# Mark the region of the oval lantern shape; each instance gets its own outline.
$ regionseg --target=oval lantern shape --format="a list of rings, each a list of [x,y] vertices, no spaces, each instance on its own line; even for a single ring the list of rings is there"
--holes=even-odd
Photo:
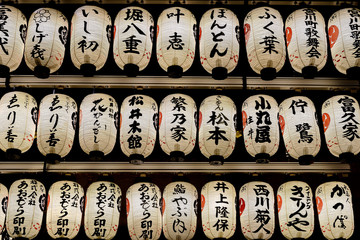
[[[14,7],[7,5],[0,5],[0,10],[2,17],[1,23],[2,25],[2,30],[0,36],[2,40],[2,44],[0,50],[0,77],[4,78],[9,77],[9,73],[14,71],[18,68],[21,63],[23,57],[25,40],[26,36],[27,28],[27,21],[25,15],[18,9]]]
[[[284,100],[279,107],[279,121],[286,150],[290,155],[292,157],[299,160],[300,165],[307,165],[312,163],[314,158],[320,150],[321,142],[319,128],[318,126],[315,107],[313,103],[309,98],[302,96],[296,96]]]
[[[161,202],[161,193],[159,188],[155,184],[146,182],[141,182],[133,185],[128,188],[126,195],[126,199],[127,221],[128,229],[131,240],[138,240],[142,239],[155,240],[159,239],[161,234],[162,229]]]
[[[267,183],[258,181],[254,181],[243,185],[240,189],[239,193],[240,223],[242,228],[241,230],[246,239],[270,239],[274,232],[275,224],[274,201],[274,193],[272,187]]]
[[[84,207],[84,191],[81,185],[75,182],[71,181],[58,181],[51,185],[49,190],[48,197],[46,221],[47,231],[51,238],[56,239],[72,239],[78,235],[80,227],[82,219],[82,214]]]
[[[194,148],[196,142],[197,126],[197,108],[195,102],[190,96],[183,94],[171,94],[164,98],[160,104],[159,121],[159,140],[162,150],[172,158],[179,161],[184,160],[185,155],[191,153]]]
[[[199,121],[199,146],[201,153],[209,159],[211,164],[222,164],[225,159],[230,156],[234,149],[236,137],[236,107],[233,101],[228,97],[220,95],[214,95],[204,99],[200,106]]]
[[[213,8],[204,13],[200,21],[199,40],[200,60],[203,67],[208,73],[211,73],[213,78],[217,80],[221,80],[227,78],[228,73],[232,72],[238,64],[239,55],[240,31],[239,22],[237,17],[231,10],[224,8]]]
[[[327,58],[327,43],[324,18],[317,10],[310,8],[304,8],[295,11],[288,16],[285,23],[287,48],[290,63],[293,69],[297,72],[302,73],[304,78],[314,78],[317,72],[321,70],[325,66]]]
[[[113,52],[115,61],[120,68],[125,71],[125,74],[130,77],[135,77],[139,72],[146,68],[150,61],[152,49],[154,30],[154,21],[152,15],[146,10],[140,7],[132,6],[123,9],[117,14],[114,25],[114,33]]]
[[[77,121],[77,105],[74,99],[64,94],[51,94],[46,96],[41,100],[39,110],[39,115],[37,131],[37,146],[40,152],[50,160],[59,160],[67,155],[70,151],[72,149]]]
[[[203,231],[206,236],[210,239],[226,239],[230,238],[234,235],[236,228],[236,192],[234,187],[231,183],[224,181],[213,181],[206,184],[202,187],[201,194],[201,215]]]
[[[108,56],[111,38],[112,26],[111,18],[107,11],[99,7],[95,6],[85,5],[76,10],[72,18],[71,25],[70,48],[71,58],[73,63],[76,68],[80,69],[83,75],[89,77],[93,76],[95,72],[101,69],[105,64]]]
[[[190,68],[194,61],[196,42],[196,34],[197,24],[194,15],[187,9],[180,7],[172,7],[164,10],[160,15],[157,22],[157,38],[156,53],[158,62],[162,69],[168,73],[169,77],[176,78],[180,78],[184,72],[185,72]]]
[[[248,61],[253,71],[261,75],[262,80],[271,80],[275,78],[277,72],[281,70],[285,62],[286,56],[285,42],[284,37],[283,25],[283,20],[280,14],[277,10],[270,7],[260,7],[255,9],[254,9],[247,14],[244,21],[244,28],[246,48]]]
[[[2,232],[4,228],[5,224],[5,220],[8,206],[8,189],[4,185],[0,183],[0,201],[1,206],[0,215],[0,231]]]
[[[80,106],[79,133],[79,138],[80,146],[84,152],[95,158],[99,157],[101,158],[111,152],[115,145],[118,126],[118,106],[114,98],[107,94],[96,93],[85,96]]]
[[[86,235],[90,239],[104,239],[109,240],[114,238],[117,232],[119,225],[120,214],[121,206],[121,191],[120,187],[116,184],[112,182],[103,181],[99,181],[91,184],[88,188],[86,192],[85,210],[84,219],[84,226]]]
[[[351,191],[348,185],[342,182],[333,181],[322,184],[317,188],[315,194],[320,227],[321,227],[321,231],[326,239],[332,240],[339,239],[349,239],[352,235],[354,231],[354,216],[352,204],[352,196]]]
[[[36,237],[39,233],[42,225],[43,213],[45,208],[46,194],[46,190],[43,184],[37,180],[31,179],[22,179],[14,182],[11,186],[9,190],[9,194],[8,207],[6,217],[6,228],[8,233],[11,238],[19,238],[32,239]]]
[[[65,53],[65,45],[67,41],[68,29],[68,22],[65,16],[60,11],[50,8],[41,8],[33,12],[29,20],[27,35],[25,43],[25,61],[28,67],[33,71],[35,76],[41,78],[48,78],[50,73],[57,71],[61,66],[63,62]]]
[[[268,162],[270,157],[276,153],[279,147],[280,133],[279,134],[278,118],[279,110],[277,102],[273,97],[266,95],[254,95],[245,100],[242,106],[242,115],[244,139],[245,146],[248,153],[257,160],[255,162],[261,163]]]
[[[120,123],[120,144],[122,152],[127,156],[130,157],[130,162],[134,164],[138,164],[142,163],[144,158],[148,157],[154,149],[156,138],[156,134],[158,123],[158,108],[154,99],[145,95],[132,95],[125,98],[121,106]]]
[[[284,237],[288,239],[308,239],[312,234],[314,230],[314,217],[313,198],[312,191],[310,187],[307,183],[300,181],[290,181],[281,185],[278,189],[277,196],[279,221],[280,229]]]

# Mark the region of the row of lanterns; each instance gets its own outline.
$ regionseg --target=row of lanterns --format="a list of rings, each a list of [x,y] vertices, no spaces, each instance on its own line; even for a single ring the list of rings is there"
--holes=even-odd
[[[286,46],[291,65],[295,71],[302,73],[305,78],[312,78],[325,66],[327,58],[327,43],[324,18],[317,10],[309,8],[299,9],[289,15],[285,22],[286,42],[284,36],[284,25],[280,12],[270,7],[259,7],[248,13],[244,21],[244,27],[247,57],[252,69],[267,81],[275,78],[276,73],[282,69],[286,59]],[[152,54],[152,43],[155,30],[154,21],[150,13],[145,9],[135,6],[128,7],[120,10],[112,27],[111,17],[105,10],[97,6],[84,5],[76,10],[71,20],[70,39],[70,51],[73,64],[87,76],[91,76],[106,63],[113,31],[113,54],[116,64],[130,76],[135,76],[148,65]],[[1,69],[11,73],[20,65],[25,47],[25,61],[29,68],[40,78],[45,78],[59,69],[63,62],[68,32],[68,21],[64,15],[57,10],[49,8],[40,8],[31,15],[28,24],[24,15],[16,8],[3,5],[0,9],[3,20],[3,29],[0,33],[1,40],[0,57]],[[209,10],[202,16],[199,26],[199,47],[201,65],[216,79],[223,79],[238,66],[239,56],[240,28],[236,14],[225,8],[214,8]],[[190,68],[194,60],[197,34],[197,23],[193,13],[182,7],[171,7],[163,11],[157,20],[156,33],[156,57],[161,68],[166,71],[170,77],[179,77]],[[360,9],[346,8],[333,13],[328,22],[329,42],[334,65],[339,72],[355,77],[359,67],[360,47],[356,36],[360,34],[356,26],[360,19]]]

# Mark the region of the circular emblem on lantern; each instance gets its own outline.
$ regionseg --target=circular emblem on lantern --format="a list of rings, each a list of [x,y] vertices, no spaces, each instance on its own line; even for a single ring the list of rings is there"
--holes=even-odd
[[[4,214],[6,214],[8,202],[8,197],[7,196],[3,198],[2,201],[2,210]]]
[[[330,117],[328,113],[324,113],[322,116],[323,125],[324,129],[324,131],[325,133],[328,128],[330,124]]]
[[[282,199],[280,195],[277,195],[278,210],[279,213],[282,207]]]
[[[201,211],[202,213],[205,203],[205,199],[204,195],[201,195]]]
[[[245,209],[245,202],[243,198],[240,198],[239,203],[239,207],[240,217],[242,215]]]
[[[245,40],[246,45],[248,41],[250,36],[250,30],[251,32],[250,27],[250,26],[247,22],[244,26]]]
[[[246,112],[244,111],[242,111],[242,115],[243,129],[244,130],[246,126],[247,116]]]
[[[39,206],[42,212],[43,211],[45,210],[45,203],[46,195],[44,194],[42,194],[39,199]]]
[[[337,26],[333,25],[332,24],[329,28],[328,32],[329,38],[330,48],[334,47],[333,46],[336,42],[339,34],[339,30]]]
[[[279,115],[279,122],[282,134],[283,136],[284,132],[285,126],[285,121],[283,116],[281,115]]]
[[[286,30],[286,43],[288,47],[290,43],[292,38],[292,29],[289,27],[287,27]]]
[[[317,210],[318,214],[320,214],[322,210],[323,204],[323,202],[321,198],[320,197],[316,197]]]

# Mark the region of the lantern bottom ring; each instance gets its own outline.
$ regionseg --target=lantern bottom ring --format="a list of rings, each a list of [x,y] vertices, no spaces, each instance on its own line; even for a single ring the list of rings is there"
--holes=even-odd
[[[228,74],[228,70],[224,67],[216,67],[212,69],[212,77],[216,80],[222,80],[226,79]]]
[[[9,67],[4,65],[0,65],[0,78],[9,78],[10,76],[10,69]]]
[[[34,69],[34,75],[38,78],[45,79],[49,78],[50,74],[50,69],[48,67],[42,66],[36,66]]]
[[[358,78],[360,74],[360,67],[352,67],[346,70],[346,74],[349,79],[354,79],[354,80],[358,79]]]
[[[47,154],[46,157],[46,162],[51,164],[55,164],[60,162],[61,158],[61,156],[57,154],[51,153],[49,154]]]
[[[6,150],[6,156],[7,160],[12,161],[16,161],[20,160],[21,156],[21,150],[13,148],[11,148]]]
[[[209,164],[215,166],[219,166],[224,164],[224,157],[222,156],[216,155],[212,155],[214,156],[210,156],[209,159]]]
[[[172,78],[181,78],[183,73],[183,68],[179,66],[175,65],[171,66],[169,66],[167,70],[168,74],[169,77]]]
[[[265,68],[260,71],[261,77],[262,80],[266,80],[267,81],[272,80],[276,78],[276,69],[271,67],[266,67],[268,68]]]
[[[175,162],[183,162],[185,160],[185,156],[184,152],[178,151],[172,151],[170,154],[170,161]]]
[[[129,162],[132,164],[136,165],[140,165],[144,163],[144,156],[139,154],[131,154],[129,158],[130,158]]]
[[[92,64],[83,64],[80,66],[80,70],[84,77],[93,77],[96,71],[96,67]]]
[[[317,67],[313,66],[307,66],[302,69],[302,74],[305,79],[313,79],[317,73],[318,71]]]
[[[314,161],[314,157],[311,155],[302,155],[304,156],[300,156],[298,159],[300,165],[309,165],[313,163]]]
[[[136,77],[138,75],[139,71],[139,66],[138,66],[134,64],[125,64],[124,67],[124,71],[127,77]]]
[[[269,161],[270,155],[266,153],[259,153],[255,155],[256,164],[257,163],[261,164],[265,164],[269,163]]]

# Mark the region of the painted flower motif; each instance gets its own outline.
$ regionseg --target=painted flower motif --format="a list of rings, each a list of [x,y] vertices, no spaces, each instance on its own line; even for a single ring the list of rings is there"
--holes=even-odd
[[[51,14],[50,14],[49,10],[43,9],[39,9],[41,10],[38,10],[34,16],[34,19],[36,23],[39,23],[46,22],[51,19],[50,18]]]

